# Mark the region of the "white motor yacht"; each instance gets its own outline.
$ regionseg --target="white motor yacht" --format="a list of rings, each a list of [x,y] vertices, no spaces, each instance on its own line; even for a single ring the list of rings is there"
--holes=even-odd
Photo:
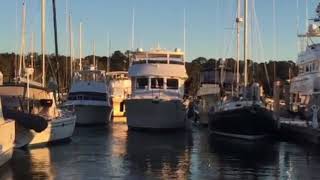
[[[90,67],[89,69],[75,72],[72,83],[68,98],[65,104],[67,106],[74,106],[77,117],[76,123],[79,125],[85,125],[104,124],[108,122],[112,119],[112,107],[110,97],[110,90],[107,84],[105,71],[97,70],[96,71],[94,67]]]
[[[132,64],[129,68],[129,76],[132,82],[132,93],[131,97],[125,100],[126,113],[127,117],[127,123],[129,128],[165,129],[186,128],[187,122],[185,117],[186,107],[183,100],[184,94],[184,83],[187,77],[184,60],[184,54],[179,48],[171,52],[158,48],[153,50],[144,52],[142,49],[138,49],[133,55],[132,60]]]
[[[297,65],[299,69],[298,75],[291,80],[290,85],[290,110],[298,115],[302,118],[311,120],[313,111],[312,106],[317,104],[319,107],[320,81],[320,44],[317,40],[320,36],[319,24],[320,18],[320,2],[316,8],[317,17],[311,20],[315,21],[309,25],[308,32],[298,36],[308,41],[306,48],[298,54]]]

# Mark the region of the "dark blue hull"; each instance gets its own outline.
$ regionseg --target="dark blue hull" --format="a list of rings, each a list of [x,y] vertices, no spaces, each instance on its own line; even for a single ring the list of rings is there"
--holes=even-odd
[[[244,107],[236,109],[226,111],[214,112],[209,112],[209,128],[210,132],[215,134],[237,138],[246,139],[258,139],[270,135],[274,132],[276,127],[276,123],[272,115],[272,112],[262,107],[255,105],[257,106]]]

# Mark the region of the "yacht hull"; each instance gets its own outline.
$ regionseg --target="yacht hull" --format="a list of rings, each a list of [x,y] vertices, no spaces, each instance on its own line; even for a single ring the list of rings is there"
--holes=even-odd
[[[259,106],[255,106],[251,107],[244,107],[236,109],[224,111],[216,112],[209,112],[209,129],[211,133],[219,135],[242,139],[253,140],[263,138],[269,135],[274,131],[276,127],[276,123],[272,115],[271,111],[266,110],[266,109]]]
[[[67,139],[71,137],[74,131],[76,119],[76,115],[71,115],[69,116],[63,116],[53,120],[48,121],[48,127],[43,131],[39,133],[35,132],[34,130],[30,130],[20,126],[17,127],[17,136],[15,142],[15,146],[16,148],[20,148],[28,145],[30,146],[48,143]]]
[[[185,116],[185,107],[180,100],[172,100],[150,99],[129,99],[125,100],[127,119],[127,123],[129,128],[142,129],[173,129],[186,128],[187,124]]]
[[[12,158],[14,144],[15,134],[15,122],[13,121],[5,121],[4,123],[0,124],[0,163],[0,167]]]
[[[99,106],[81,105],[77,105],[75,106],[75,110],[77,117],[76,125],[90,125],[105,124],[109,122],[111,120],[112,108],[107,106]]]

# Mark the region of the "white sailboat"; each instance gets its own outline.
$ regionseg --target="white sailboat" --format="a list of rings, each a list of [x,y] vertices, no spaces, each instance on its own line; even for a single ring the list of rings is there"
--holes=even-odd
[[[16,120],[16,130],[15,147],[22,147],[28,145],[33,145],[41,143],[45,143],[70,138],[74,130],[76,116],[71,112],[57,108],[54,93],[54,92],[45,87],[45,74],[46,74],[44,66],[45,62],[45,14],[46,0],[42,0],[42,59],[43,68],[42,71],[42,83],[39,83],[29,80],[33,72],[33,68],[25,68],[25,76],[23,79],[20,72],[15,82],[0,85],[0,95],[3,101],[3,105],[5,117],[11,118]],[[18,71],[22,72],[21,66]],[[24,3],[24,12],[25,10],[25,1]],[[24,34],[22,38],[24,40]]]
[[[12,120],[8,120],[3,117],[2,111],[1,100],[0,101],[0,144],[0,167],[4,164],[9,160],[11,159],[13,152],[15,136],[15,122]],[[2,73],[0,73],[0,77],[2,80]]]

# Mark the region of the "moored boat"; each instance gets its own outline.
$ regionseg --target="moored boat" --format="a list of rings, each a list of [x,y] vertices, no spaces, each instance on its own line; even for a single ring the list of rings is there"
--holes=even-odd
[[[107,85],[105,71],[95,70],[93,66],[88,69],[75,72],[75,73],[69,94],[68,93],[68,98],[64,106],[70,106],[74,107],[77,118],[76,124],[80,125],[85,125],[104,124],[109,122],[112,118],[112,108],[110,96],[110,90]]]
[[[129,76],[132,82],[132,93],[131,97],[125,100],[127,123],[129,128],[144,129],[167,129],[184,128],[188,125],[185,116],[186,107],[183,100],[184,94],[184,83],[187,77],[184,61],[184,54],[178,49],[172,52],[163,50],[159,48],[146,52],[139,48],[133,55],[132,64],[129,69]]]

